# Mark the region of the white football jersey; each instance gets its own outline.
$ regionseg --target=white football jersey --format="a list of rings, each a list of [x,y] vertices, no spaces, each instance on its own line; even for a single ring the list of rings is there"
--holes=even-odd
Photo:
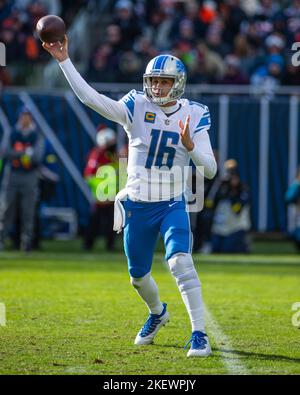
[[[203,167],[204,175],[209,178],[213,178],[216,173],[217,168],[208,133],[210,126],[210,117],[208,108],[201,104],[183,99],[177,101],[178,107],[174,108],[174,112],[167,114],[157,105],[152,103],[143,93],[132,90],[118,102],[109,98],[93,89],[80,75],[69,58],[59,64],[73,90],[82,102],[106,118],[123,126],[129,138],[129,156],[127,186],[129,197],[134,200],[153,201],[169,200],[181,196],[186,190],[186,181],[190,168],[189,164],[191,158],[195,165]],[[194,149],[188,152],[181,143],[180,130],[178,123],[180,119],[184,123],[188,115],[190,115],[190,134],[194,143]],[[171,106],[167,110],[172,111]]]
[[[169,200],[185,193],[186,183],[191,158],[186,148],[182,145],[180,135],[179,120],[185,123],[186,117],[190,114],[190,133],[192,140],[197,133],[210,130],[210,115],[207,106],[184,99],[178,100],[179,108],[171,114],[165,114],[159,106],[154,104],[146,98],[142,92],[132,90],[120,100],[125,104],[127,115],[127,121],[124,127],[129,139],[128,175],[126,188],[131,199],[145,201],[153,201]]]

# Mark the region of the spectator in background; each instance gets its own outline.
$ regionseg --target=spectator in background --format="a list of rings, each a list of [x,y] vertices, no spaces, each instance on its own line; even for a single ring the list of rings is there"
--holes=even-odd
[[[288,205],[294,206],[296,211],[295,210],[296,214],[295,228],[293,232],[292,237],[298,250],[300,251],[300,169],[299,167],[296,177],[294,181],[289,187],[287,191],[285,196],[285,200]]]
[[[40,61],[45,58],[43,52],[40,47],[38,40],[34,35],[36,25],[39,19],[47,14],[47,10],[46,5],[39,1],[30,1],[26,8],[26,13],[16,13],[16,18],[20,25],[19,29],[18,39],[24,52],[24,59],[29,62],[36,61]]]
[[[45,140],[44,147],[44,154],[42,162],[39,168],[38,199],[36,203],[34,215],[34,223],[32,241],[31,246],[32,250],[37,250],[41,249],[42,231],[40,221],[40,213],[42,206],[48,204],[56,194],[56,186],[59,180],[58,169],[58,162],[56,154],[49,141]],[[19,250],[21,245],[21,208],[19,203],[16,209],[16,218],[14,231],[11,235],[13,246],[14,249]]]
[[[60,179],[58,172],[58,159],[56,154],[52,146],[48,140],[46,140],[45,143],[44,155],[43,160],[39,169],[39,198],[36,205],[35,216],[34,230],[32,242],[32,249],[40,249],[41,247],[42,231],[40,221],[40,213],[42,206],[51,205],[51,201],[56,195],[56,186]]]
[[[34,213],[38,197],[39,167],[43,159],[44,151],[44,140],[38,130],[34,122],[30,111],[24,106],[20,112],[15,129],[12,133],[8,145],[4,151],[3,157],[7,162],[4,172],[1,189],[0,210],[0,249],[4,249],[4,240],[14,222],[18,201],[20,206],[21,226],[21,249],[25,252],[30,252],[33,232]]]
[[[172,16],[166,14],[162,9],[158,8],[159,9],[154,9],[150,16],[150,20],[148,25],[143,28],[145,35],[150,38],[155,48],[159,51],[168,51],[172,46],[172,40],[170,36],[171,31],[173,22]]]
[[[265,64],[259,67],[254,73],[251,77],[251,85],[258,87],[263,91],[272,95],[275,89],[280,83],[283,77],[284,67],[284,59],[279,55],[271,55],[266,58]]]
[[[139,21],[135,16],[132,2],[129,0],[119,0],[116,4],[115,8],[115,12],[116,16],[113,21],[113,24],[117,25],[120,29],[121,33],[121,45],[123,50],[131,50],[134,42],[142,32]]]
[[[12,84],[12,77],[10,73],[7,69],[0,66],[0,96],[1,94],[2,88],[3,88]]]
[[[107,43],[111,46],[112,50],[112,51],[117,57],[123,48],[122,37],[122,32],[120,26],[116,24],[112,23],[108,25],[106,29],[106,33],[107,41],[104,42]]]
[[[7,64],[15,59],[20,55],[22,59],[23,50],[21,47],[20,39],[19,41],[18,36],[18,32],[16,31],[15,20],[12,18],[7,18],[2,22],[1,26],[0,37],[0,41],[5,45],[6,49],[6,56]]]
[[[212,227],[212,252],[219,253],[246,253],[250,251],[248,233],[251,227],[250,212],[250,205],[248,188],[241,182],[236,161],[231,159],[226,161],[224,165],[225,173],[218,190],[215,195],[213,205],[215,209]]]
[[[100,81],[105,80],[105,82],[115,82],[115,70],[110,64],[112,60],[112,56],[113,49],[109,43],[104,43],[103,45],[99,45],[96,49],[91,58],[89,64],[89,68],[87,72],[87,78],[93,81]]]
[[[290,6],[283,10],[283,14],[285,19],[286,29],[285,34],[288,39],[289,43],[290,46],[294,40],[296,34],[300,32],[300,0],[292,0]]]
[[[258,19],[262,21],[271,20],[272,20],[279,11],[279,6],[275,1],[271,0],[260,0],[258,7],[255,13],[255,19]]]
[[[97,135],[97,146],[93,148],[88,157],[87,164],[84,171],[84,176],[86,181],[90,188],[95,200],[94,204],[92,205],[88,224],[84,236],[83,249],[88,250],[92,249],[96,238],[100,231],[106,239],[106,249],[111,252],[114,248],[115,234],[113,230],[114,212],[114,196],[111,196],[112,199],[108,201],[107,196],[103,197],[99,188],[100,185],[103,180],[97,173],[102,166],[110,165],[117,169],[116,140],[116,133],[112,129],[107,127],[104,125],[99,125]],[[112,191],[116,186],[116,178],[104,181],[112,184]]]
[[[142,70],[142,62],[141,60],[134,51],[129,51],[130,50],[123,52],[124,53],[120,56],[119,63],[119,67],[120,73],[117,79],[117,82],[132,83],[137,83],[137,76],[141,74]]]
[[[4,20],[10,15],[12,7],[12,2],[11,2],[7,0],[0,0],[0,24]]]
[[[120,73],[119,62],[120,64],[120,58],[122,54],[122,39],[121,30],[119,26],[115,24],[109,24],[106,28],[106,40],[98,45],[90,60],[89,64],[89,68],[87,74],[91,79],[95,81],[116,82]]]
[[[195,224],[193,228],[193,248],[194,252],[198,252],[204,254],[211,253],[212,249],[211,240],[211,233],[212,223],[214,215],[214,203],[215,197],[220,185],[221,181],[219,172],[218,170],[216,176],[212,180],[204,179],[204,202],[203,209],[199,212],[195,213],[196,215]],[[214,150],[214,155],[218,164],[218,152]]]
[[[272,23],[272,30],[274,33],[278,33],[280,34],[287,39],[287,45],[291,44],[291,40],[293,39],[293,35],[292,33],[288,31],[287,22],[286,18],[285,17],[284,12],[280,11],[279,12],[275,14],[271,21]]]
[[[196,51],[193,58],[193,62],[190,62],[188,66],[189,72],[189,82],[194,83],[214,83],[223,77],[225,70],[225,66],[223,60],[219,54],[209,49],[205,43],[200,41],[196,46]],[[181,58],[180,53],[177,53]]]
[[[249,20],[244,10],[242,9],[240,0],[228,0],[222,4],[220,8],[220,13],[222,17],[224,23],[223,40],[224,41],[231,46],[233,45],[234,39],[240,31],[241,26],[243,22]]]
[[[227,55],[230,51],[231,47],[228,43],[224,42],[222,38],[224,30],[224,24],[223,20],[219,17],[218,17],[208,26],[205,38],[206,43],[209,48],[220,56],[223,57]]]
[[[90,0],[61,0],[61,5],[62,11],[61,16],[64,20],[68,27],[70,25],[76,16],[79,10],[86,7],[89,4]],[[49,0],[47,1],[51,1],[53,0]]]
[[[158,55],[158,53],[157,49],[153,46],[151,41],[149,37],[145,35],[142,35],[137,41],[135,46],[134,47],[135,52],[139,58],[142,64],[141,68],[143,71],[146,67],[149,61],[154,57]]]
[[[240,64],[240,69],[249,82],[249,75],[254,71],[257,66],[257,60],[260,55],[258,52],[258,49],[251,45],[246,35],[241,33],[242,34],[237,35],[234,40],[233,53],[239,60]]]
[[[202,2],[199,12],[199,18],[202,23],[207,26],[216,20],[218,14],[217,9],[217,5],[215,1],[207,0],[206,0]]]
[[[190,48],[194,47],[196,41],[196,37],[193,22],[188,19],[182,19],[179,24],[179,27],[178,34],[175,41],[175,46],[181,45],[185,45],[184,44]]]
[[[204,39],[207,28],[209,23],[212,23],[216,16],[217,15],[214,9],[212,14],[208,17],[207,13],[206,15],[206,19],[202,12],[200,12],[198,3],[197,2],[192,0],[193,1],[186,2],[185,5],[185,15],[184,17],[191,22],[193,26],[193,30],[197,39]]]
[[[293,54],[291,54],[287,63],[287,66],[285,74],[282,80],[282,84],[288,86],[296,86],[294,87],[300,86],[300,67],[298,66],[294,66],[291,61],[292,57]]]
[[[264,64],[260,66],[256,69],[251,77],[251,84],[260,88],[271,95],[276,87],[276,86],[280,85],[282,78],[283,80],[285,63],[282,53],[285,43],[281,36],[276,34],[271,34],[273,35],[268,36],[265,42],[267,51],[267,53],[264,60]]]
[[[41,5],[46,9],[49,14],[56,15],[60,15],[61,13],[61,0],[14,0],[14,9],[15,9],[22,12],[26,12],[28,8],[32,6],[33,5]]]
[[[266,48],[268,56],[269,55],[282,55],[285,45],[285,41],[283,37],[280,34],[276,33],[277,34],[272,34],[267,37],[265,41]]]
[[[232,54],[230,54],[226,56],[225,61],[225,72],[223,77],[219,82],[220,84],[224,84],[239,85],[248,84],[248,79],[241,70],[241,63],[238,57]]]

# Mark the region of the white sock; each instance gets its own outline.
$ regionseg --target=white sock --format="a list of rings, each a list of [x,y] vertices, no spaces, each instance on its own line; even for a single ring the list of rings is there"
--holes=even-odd
[[[194,267],[192,256],[189,254],[183,253],[179,253],[170,258],[168,262],[172,273],[175,279],[188,313],[191,323],[192,331],[204,331],[205,329],[204,311],[201,288],[201,284],[196,270]]]
[[[180,292],[186,308],[191,322],[192,332],[197,331],[205,332],[205,324],[203,304],[202,300],[201,291],[201,287],[190,290]]]
[[[163,310],[163,306],[160,300],[158,292],[158,288],[153,278],[149,272],[148,274],[141,278],[131,278],[131,282],[134,287],[146,304],[151,314],[156,314],[160,315]]]

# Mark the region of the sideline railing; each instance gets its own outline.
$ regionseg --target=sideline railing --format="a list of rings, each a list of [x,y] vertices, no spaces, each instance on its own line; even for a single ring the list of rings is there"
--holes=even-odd
[[[300,86],[279,86],[270,88],[266,88],[263,86],[241,85],[222,85],[200,84],[188,84],[186,87],[186,94],[187,98],[190,94],[197,95],[237,95],[262,96],[266,95],[279,96],[294,96],[292,95],[300,96]],[[88,81],[97,91],[110,92],[115,94],[126,93],[131,90],[134,89],[142,91],[143,87],[141,83],[101,83]],[[30,94],[35,94],[39,93],[43,94],[56,95],[64,94],[71,89],[66,84],[66,88],[50,88],[41,86],[39,87],[17,86],[9,87],[3,89],[0,93],[18,93],[21,91],[25,91]]]

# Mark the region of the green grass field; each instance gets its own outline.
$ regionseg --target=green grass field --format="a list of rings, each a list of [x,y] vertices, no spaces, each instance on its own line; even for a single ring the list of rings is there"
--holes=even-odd
[[[213,349],[213,355],[205,359],[188,359],[183,348],[190,335],[189,321],[175,283],[164,263],[162,253],[157,254],[153,267],[153,274],[158,284],[162,300],[167,302],[171,317],[170,323],[159,332],[153,346],[137,347],[133,345],[134,338],[147,316],[147,310],[129,283],[125,258],[122,253],[110,254],[96,252],[92,254],[81,253],[79,243],[47,243],[44,251],[25,256],[19,253],[10,251],[0,254],[0,302],[5,304],[7,312],[6,326],[0,326],[0,374],[126,374],[130,375],[145,374],[300,374],[300,330],[292,325],[292,304],[300,301],[300,259],[290,246],[256,244],[256,253],[247,256],[217,255],[204,256],[194,255],[195,263],[201,279],[208,315],[208,329]],[[262,253],[273,249],[273,254]]]

